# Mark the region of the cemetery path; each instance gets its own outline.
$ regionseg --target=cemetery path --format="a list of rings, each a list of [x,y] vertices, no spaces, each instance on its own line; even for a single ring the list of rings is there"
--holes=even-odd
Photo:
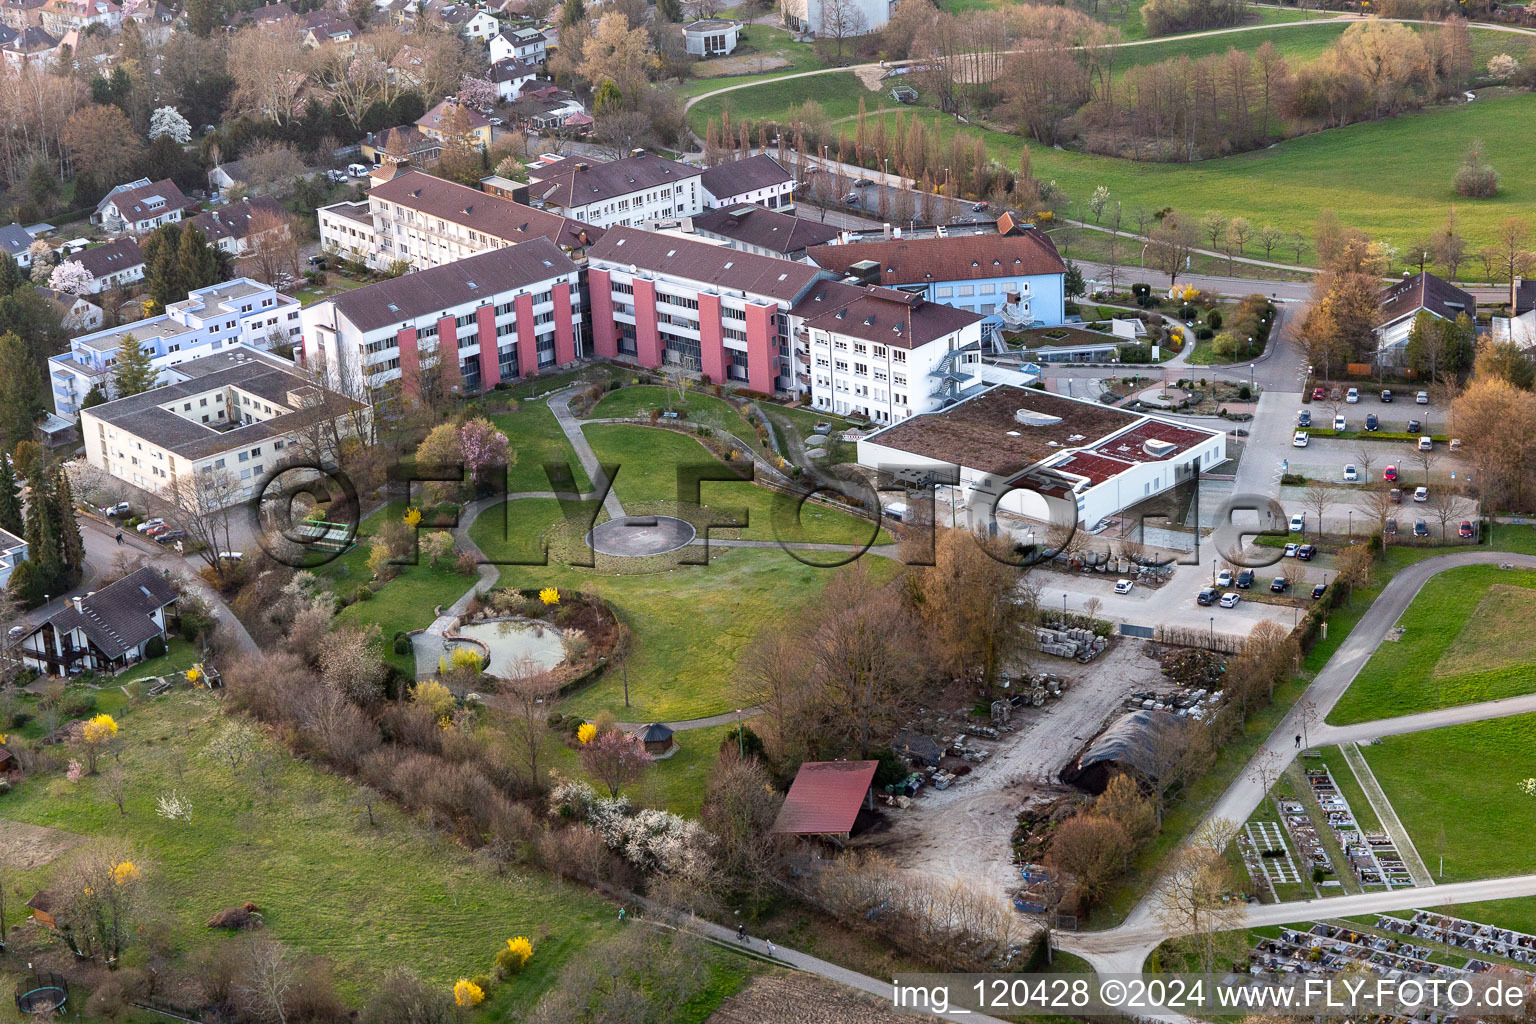
[[[1357,729],[1376,730],[1350,740],[1388,734],[1397,718],[1353,728],[1320,725],[1426,582],[1441,572],[1467,565],[1504,564],[1536,569],[1536,557],[1497,551],[1470,551],[1434,556],[1404,568],[1390,581],[1306,690],[1249,762],[1278,757],[1287,763],[1300,752],[1295,737],[1305,736],[1306,744],[1342,742]],[[1407,889],[1253,907],[1245,911],[1244,925],[1276,924],[1436,904],[1536,895],[1536,875],[1435,886],[1432,890]],[[1058,947],[1085,957],[1099,970],[1138,971],[1149,951],[1179,931],[1157,915],[1158,897],[1167,880],[1159,879],[1119,927],[1088,933],[1058,933]],[[1246,821],[1266,795],[1256,773],[1244,768],[1189,835],[1194,837],[1216,822],[1239,823]],[[1416,728],[1429,728],[1534,710],[1516,703],[1536,698],[1512,698],[1404,717],[1420,720]]]
[[[1536,712],[1536,693],[1439,709],[1397,717],[1370,721],[1341,726],[1326,725],[1313,727],[1309,737],[1315,747],[1354,743],[1363,743],[1379,737],[1398,735],[1449,726]]]

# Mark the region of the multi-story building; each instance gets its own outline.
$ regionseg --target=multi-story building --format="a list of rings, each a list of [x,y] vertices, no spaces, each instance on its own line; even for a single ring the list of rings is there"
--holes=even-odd
[[[685,221],[681,230],[724,242],[733,248],[764,255],[804,261],[808,248],[835,241],[841,233],[838,229],[808,218],[802,218],[748,203],[713,210]]]
[[[858,286],[836,281],[819,282],[789,311],[795,324],[794,342],[800,383],[808,381],[812,406],[841,415],[859,415],[878,423],[893,423],[952,404],[981,388],[982,315],[927,301],[919,294],[877,286]]]
[[[305,363],[379,390],[396,382],[406,397],[421,393],[424,373],[435,373],[445,389],[469,393],[490,389],[503,380],[529,376],[588,355],[578,267],[551,239],[536,238],[336,295],[302,310]]]
[[[588,273],[592,310],[594,355],[604,358],[632,360],[647,368],[677,365],[717,383],[733,383],[766,393],[799,391],[791,366],[791,310],[825,274],[813,266],[730,249],[666,234],[618,227],[609,229],[588,252]]]
[[[121,27],[123,16],[122,8],[111,0],[48,0],[41,9],[42,27],[53,35],[61,37],[69,31],[82,31],[94,25],[100,25],[110,33]]]
[[[377,242],[368,200],[352,202],[346,201],[317,209],[322,251],[336,253],[352,261],[373,265]]]
[[[150,354],[152,364],[160,373],[159,383],[163,385],[179,378],[177,368],[182,364],[237,347],[257,353],[280,341],[297,341],[300,334],[299,303],[269,285],[243,278],[190,292],[186,300],[171,304],[162,315],[72,338],[69,351],[49,358],[48,363],[55,410],[62,416],[76,417],[87,394],[97,384],[110,396],[112,374],[125,338],[130,335]]]
[[[88,294],[98,294],[141,281],[145,275],[145,261],[137,242],[130,238],[122,238],[109,241],[104,244],[84,249],[67,258],[79,262],[91,277],[91,282],[86,290]]]
[[[928,300],[989,315],[1016,325],[1061,325],[1065,316],[1065,264],[1050,239],[1034,228],[1017,228],[1005,234],[846,242],[811,247],[807,254],[814,263],[841,276],[856,278],[861,282],[920,292]]]
[[[372,255],[364,261],[372,268],[383,269],[400,260],[417,269],[448,265],[481,253],[543,237],[578,259],[602,233],[591,225],[514,202],[417,171],[409,171],[371,188],[366,213],[372,228],[365,225],[359,204],[338,204],[320,210],[320,235],[323,248],[345,251],[369,246]]]
[[[705,207],[705,195],[700,179],[703,170],[639,151],[635,155],[608,163],[581,158],[546,158],[529,169],[529,201],[596,227],[639,225],[651,220],[682,218],[700,213]]]
[[[191,218],[190,223],[203,233],[208,242],[220,250],[234,256],[242,256],[259,236],[253,233],[253,223],[259,228],[266,224],[266,231],[279,232],[288,213],[277,200],[269,196],[258,196],[201,213]]]
[[[735,50],[742,27],[741,23],[725,19],[709,18],[690,22],[681,26],[686,53],[703,58],[728,55]]]
[[[466,141],[482,150],[487,150],[491,140],[491,123],[477,111],[453,98],[448,98],[440,102],[416,121],[416,126],[421,133],[442,147],[446,146],[455,135],[463,135]]]
[[[545,62],[547,49],[547,40],[542,32],[533,28],[526,27],[513,29],[503,29],[489,40],[489,51],[491,63],[497,63],[509,59],[529,64],[541,64]]]
[[[165,224],[180,222],[188,211],[195,208],[196,203],[184,195],[177,185],[169,179],[151,182],[147,177],[116,186],[100,202],[89,220],[112,233],[124,232],[136,235],[146,234]]]
[[[705,205],[712,209],[728,208],[748,203],[764,206],[769,209],[789,209],[793,206],[796,183],[793,175],[782,167],[772,156],[764,153],[743,160],[729,161],[703,171],[701,179],[705,195]]]
[[[214,494],[230,503],[249,498],[268,473],[306,446],[318,418],[335,419],[337,432],[348,435],[355,424],[365,423],[368,410],[362,403],[323,390],[308,373],[271,354],[242,349],[185,363],[178,367],[174,383],[82,410],[80,425],[88,463],[146,491],[165,492],[198,474],[229,474]]]

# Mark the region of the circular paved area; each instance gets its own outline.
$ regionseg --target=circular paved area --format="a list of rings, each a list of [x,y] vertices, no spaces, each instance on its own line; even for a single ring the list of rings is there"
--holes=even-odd
[[[588,545],[599,554],[621,557],[643,557],[667,553],[687,545],[696,537],[696,531],[691,524],[678,518],[663,516],[632,516],[608,521],[595,527],[586,537]]]

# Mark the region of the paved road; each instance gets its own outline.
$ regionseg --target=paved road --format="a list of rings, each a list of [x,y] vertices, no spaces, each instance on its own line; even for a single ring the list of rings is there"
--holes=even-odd
[[[604,499],[604,507],[612,520],[625,519],[626,514],[613,488],[604,475],[594,452],[584,435],[581,422],[569,410],[570,401],[582,390],[581,385],[557,393],[549,397],[548,404],[595,488],[600,491],[607,487],[607,493]]]

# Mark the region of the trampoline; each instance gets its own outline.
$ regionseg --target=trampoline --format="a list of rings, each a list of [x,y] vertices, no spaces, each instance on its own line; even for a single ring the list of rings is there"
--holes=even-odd
[[[68,989],[66,979],[56,972],[36,970],[30,978],[25,977],[17,983],[15,990],[15,1005],[22,1014],[35,1014],[55,1012],[63,1008],[68,999]]]

